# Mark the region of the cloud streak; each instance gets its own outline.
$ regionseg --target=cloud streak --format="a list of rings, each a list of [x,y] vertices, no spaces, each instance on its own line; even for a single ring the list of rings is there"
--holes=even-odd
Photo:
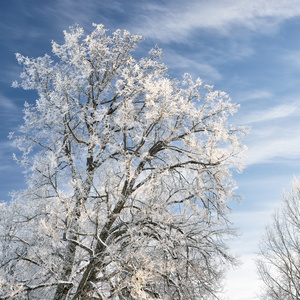
[[[5,112],[6,113],[14,113],[18,111],[19,109],[19,107],[10,99],[0,94],[0,115]]]
[[[201,78],[205,78],[205,80],[211,80],[212,82],[216,82],[222,78],[222,76],[218,70],[214,67],[208,63],[203,62],[203,60],[200,56],[198,59],[193,59],[190,57],[183,56],[169,51],[165,58],[166,62],[167,65],[170,66],[172,70],[176,70],[179,74],[183,74],[184,73],[188,70],[195,78],[199,76],[199,73]]]
[[[287,126],[273,125],[275,126],[266,126],[266,128],[253,129],[247,143],[248,149],[247,153],[246,165],[271,162],[279,159],[284,160],[296,159],[300,157],[300,129],[295,129],[291,130],[291,128]]]
[[[287,104],[280,105],[263,110],[254,111],[249,114],[245,117],[243,119],[243,123],[246,124],[251,124],[255,123],[269,121],[284,118],[296,116],[300,116],[300,109],[299,104],[295,103],[293,104]]]
[[[245,140],[248,150],[246,154],[247,158],[245,164],[248,165],[263,163],[268,163],[280,160],[288,161],[292,159],[300,159],[300,100],[295,100],[291,101],[289,98],[285,99],[280,99],[280,103],[288,103],[270,106],[270,103],[279,101],[278,99],[275,101],[271,94],[265,91],[263,91],[252,94],[254,102],[250,104],[250,106],[243,109],[237,119],[237,122],[245,125],[249,125],[251,129],[249,135]],[[260,96],[265,96],[263,100]],[[293,95],[291,99],[295,98]]]
[[[154,37],[166,41],[184,40],[188,35],[193,33],[197,29],[210,29],[215,30],[225,35],[235,35],[238,31],[233,29],[233,25],[249,29],[253,31],[259,30],[261,32],[272,32],[283,21],[296,16],[300,16],[300,9],[299,2],[295,0],[282,1],[278,0],[271,1],[267,0],[255,0],[251,1],[245,0],[238,1],[234,0],[228,0],[194,1],[170,1],[169,5],[162,6],[158,4],[148,4],[147,7],[148,16],[143,15],[144,23],[143,21],[142,32],[148,36]]]

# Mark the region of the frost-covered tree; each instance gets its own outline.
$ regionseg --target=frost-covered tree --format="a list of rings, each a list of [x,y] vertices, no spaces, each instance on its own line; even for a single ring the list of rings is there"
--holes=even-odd
[[[0,229],[0,299],[140,299],[214,299],[221,286],[220,281],[227,266],[235,262],[227,250],[226,238],[234,233],[228,220],[228,201],[233,195],[234,183],[230,172],[239,168],[243,146],[239,143],[245,129],[228,124],[228,117],[235,112],[237,107],[224,92],[214,91],[211,86],[203,85],[200,79],[194,81],[186,74],[182,81],[170,79],[160,58],[162,54],[158,47],[153,48],[147,57],[137,60],[131,54],[142,37],[118,30],[109,36],[102,25],[94,25],[94,31],[85,37],[82,28],[75,26],[65,33],[65,43],[61,45],[53,42],[53,61],[48,55],[34,59],[17,54],[18,62],[23,66],[22,81],[13,86],[36,90],[39,98],[34,105],[26,104],[24,122],[19,131],[11,136],[23,154],[18,162],[26,168],[27,189],[14,194],[11,204],[1,206]]]
[[[300,182],[296,178],[293,183],[291,191],[284,195],[282,206],[274,213],[272,223],[266,229],[265,235],[263,236],[260,247],[260,256],[257,261],[258,271],[260,277],[264,284],[264,289],[261,295],[261,299],[268,300],[300,300]]]

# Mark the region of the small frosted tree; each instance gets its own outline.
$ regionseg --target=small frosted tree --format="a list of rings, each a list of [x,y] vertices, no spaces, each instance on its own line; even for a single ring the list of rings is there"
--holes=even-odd
[[[300,182],[295,178],[291,191],[284,195],[282,206],[274,213],[272,223],[266,229],[265,235],[263,236],[260,247],[260,256],[257,261],[258,271],[260,277],[264,284],[264,288],[260,299],[269,300],[296,300],[300,299]]]
[[[11,136],[23,154],[19,161],[26,169],[27,189],[16,193],[9,205],[2,205],[0,222],[0,299],[176,299],[206,299],[215,298],[221,287],[220,283],[225,270],[235,260],[227,251],[225,239],[235,233],[228,221],[228,201],[233,195],[234,183],[230,172],[239,169],[243,146],[239,143],[245,129],[228,124],[228,117],[235,112],[237,107],[224,92],[214,91],[211,86],[203,85],[199,78],[195,83],[187,73],[182,81],[170,79],[160,58],[162,54],[159,48],[152,49],[147,57],[137,60],[131,54],[142,37],[118,30],[109,36],[102,25],[95,25],[94,31],[84,38],[83,28],[75,26],[65,33],[65,43],[61,45],[53,42],[54,61],[48,55],[34,59],[17,54],[18,62],[25,67],[21,75],[22,81],[13,86],[36,90],[39,98],[34,105],[26,104],[24,122],[19,131]]]

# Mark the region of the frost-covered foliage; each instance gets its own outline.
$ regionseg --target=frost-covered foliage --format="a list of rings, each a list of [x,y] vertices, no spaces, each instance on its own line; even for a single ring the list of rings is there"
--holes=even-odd
[[[38,99],[34,105],[25,104],[24,125],[20,127],[20,132],[11,136],[24,155],[18,160],[26,168],[28,189],[15,194],[11,204],[1,206],[0,229],[0,299],[162,299],[166,300],[187,299],[213,299],[221,287],[220,283],[225,269],[235,261],[227,252],[225,239],[234,233],[227,219],[228,209],[227,201],[233,196],[234,183],[231,174],[232,170],[239,169],[243,146],[239,143],[245,129],[230,125],[227,120],[237,107],[224,92],[216,91],[210,86],[203,85],[200,79],[194,81],[186,73],[182,81],[170,79],[161,60],[161,50],[156,47],[146,57],[136,61],[131,54],[142,37],[118,30],[109,36],[102,25],[95,25],[93,33],[85,37],[82,28],[75,26],[65,33],[65,43],[61,46],[53,41],[53,61],[48,55],[34,59],[17,54],[18,61],[24,68],[20,83],[15,82],[14,86],[38,91]]]
[[[282,206],[274,213],[272,223],[266,228],[266,232],[261,242],[260,251],[260,256],[257,262],[258,270],[260,277],[264,284],[264,289],[260,299],[269,300],[296,300],[300,299],[300,182],[296,178],[293,183],[291,191],[284,195]]]

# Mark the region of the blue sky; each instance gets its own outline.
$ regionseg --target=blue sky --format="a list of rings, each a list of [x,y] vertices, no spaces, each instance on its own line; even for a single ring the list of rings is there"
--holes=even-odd
[[[22,171],[11,158],[14,150],[6,136],[22,123],[22,108],[25,101],[34,102],[36,97],[34,93],[11,88],[12,81],[17,80],[21,69],[15,58],[15,52],[34,57],[51,53],[51,41],[63,42],[63,30],[76,23],[85,28],[86,32],[90,31],[93,23],[103,23],[111,32],[119,28],[143,35],[145,39],[140,45],[136,55],[146,54],[151,47],[157,44],[164,50],[166,63],[172,76],[179,77],[185,72],[189,72],[195,77],[201,77],[203,81],[229,93],[234,102],[241,104],[238,114],[233,118],[233,122],[250,126],[251,131],[245,142],[248,147],[245,171],[241,174],[236,174],[235,178],[239,187],[238,192],[245,199],[239,204],[232,203],[233,211],[231,218],[236,227],[240,228],[241,237],[231,242],[232,252],[240,255],[241,267],[230,272],[227,281],[226,294],[229,300],[252,300],[259,291],[259,285],[253,260],[258,249],[259,238],[274,208],[278,206],[284,188],[288,188],[294,176],[300,176],[300,2],[296,0],[156,0],[150,1],[98,0],[9,0],[0,3],[0,162],[0,200],[9,200],[8,192],[25,187]]]

